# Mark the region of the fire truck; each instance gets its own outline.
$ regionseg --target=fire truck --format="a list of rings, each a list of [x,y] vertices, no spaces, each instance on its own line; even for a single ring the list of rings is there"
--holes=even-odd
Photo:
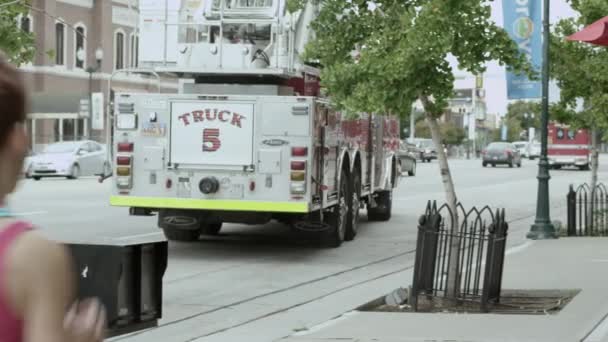
[[[578,129],[559,123],[553,122],[548,125],[548,148],[547,153],[550,166],[555,169],[559,169],[565,166],[572,166],[577,167],[582,170],[589,170],[590,166],[591,141],[589,132],[585,129]]]
[[[309,25],[318,13],[319,7],[312,1],[295,13],[288,13],[285,0],[238,0],[184,1],[140,0],[140,68],[179,78],[179,91],[175,94],[116,92],[108,125],[113,127],[111,157],[113,166],[111,205],[130,208],[130,215],[157,215],[159,224],[168,240],[195,241],[202,235],[217,235],[224,223],[263,224],[275,219],[321,240],[324,245],[335,247],[356,237],[360,210],[366,208],[369,221],[385,221],[391,219],[392,191],[398,184],[400,174],[397,159],[400,129],[398,117],[369,113],[345,113],[336,110],[330,99],[321,94],[318,69],[303,62],[300,56],[312,35]]]

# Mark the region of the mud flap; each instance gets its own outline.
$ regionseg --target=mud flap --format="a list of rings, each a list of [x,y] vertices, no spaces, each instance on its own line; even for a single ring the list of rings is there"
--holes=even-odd
[[[158,321],[162,316],[162,281],[167,265],[167,241],[163,240],[134,243],[100,244],[66,244],[74,257],[75,268],[78,273],[78,299],[98,297],[106,307],[108,319],[108,328],[107,337],[122,335],[158,326]]]

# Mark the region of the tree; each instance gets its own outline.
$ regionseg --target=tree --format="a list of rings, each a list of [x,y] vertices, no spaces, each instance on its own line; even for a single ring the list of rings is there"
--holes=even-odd
[[[584,43],[568,41],[564,38],[570,35],[608,14],[608,2],[601,0],[569,0],[570,6],[581,15],[577,18],[564,19],[558,22],[551,38],[551,68],[552,76],[556,79],[561,91],[559,104],[554,108],[553,115],[557,121],[569,124],[575,127],[590,129],[592,141],[591,168],[591,202],[594,203],[599,158],[598,141],[600,132],[608,127],[608,61],[608,48],[598,47]],[[590,208],[588,215],[592,215],[594,208]],[[582,111],[577,105],[582,102]]]
[[[461,145],[467,135],[464,129],[457,126],[451,122],[439,123],[440,132],[443,139],[443,143],[450,146]],[[430,130],[427,124],[423,121],[419,121],[416,125],[416,135],[421,138],[432,138]]]
[[[508,107],[506,117],[509,133],[508,131],[510,141],[520,140],[519,134],[526,131],[531,127],[538,129],[540,128],[541,106],[540,102],[518,101],[508,104]]]
[[[0,50],[6,57],[11,64],[20,65],[32,61],[35,55],[34,35],[21,29],[21,25],[18,21],[19,15],[27,15],[29,9],[22,3],[29,4],[31,1],[20,1],[19,3],[11,4],[15,1],[0,0]]]
[[[474,74],[481,74],[486,70],[485,63],[497,59],[501,65],[509,65],[516,71],[534,75],[532,68],[505,31],[491,22],[491,9],[488,3],[477,0],[353,0],[318,0],[321,5],[318,16],[311,25],[317,36],[307,45],[305,56],[308,60],[315,60],[323,67],[321,75],[322,83],[335,104],[346,113],[370,112],[397,115],[409,110],[414,101],[418,100],[422,103],[433,141],[437,150],[441,178],[444,186],[448,206],[455,214],[458,200],[447,159],[442,147],[442,136],[437,119],[443,114],[449,100],[454,94],[454,77],[452,68],[447,59],[448,55],[455,56],[460,68]],[[458,291],[459,264],[453,262],[449,265],[448,278],[448,296],[454,298]],[[294,0],[290,3],[302,3],[302,0]],[[453,229],[457,229],[458,217]],[[457,253],[457,248],[451,248]]]

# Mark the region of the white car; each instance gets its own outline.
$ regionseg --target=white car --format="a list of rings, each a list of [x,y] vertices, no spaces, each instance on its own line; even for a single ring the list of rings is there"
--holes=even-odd
[[[109,167],[106,161],[106,156],[104,147],[97,142],[85,140],[86,141],[79,141],[61,142],[47,145],[43,152],[31,157],[31,166],[28,172],[30,177],[35,180],[39,180],[43,177],[66,177],[69,179],[75,179],[81,176],[90,176],[102,174]]]
[[[534,158],[539,158],[541,153],[541,146],[540,142],[535,141],[529,144],[528,143],[527,153],[527,157],[531,160],[536,159]]]
[[[528,142],[526,141],[516,141],[512,143],[516,148],[522,157],[528,157],[528,153],[527,155],[528,149]]]

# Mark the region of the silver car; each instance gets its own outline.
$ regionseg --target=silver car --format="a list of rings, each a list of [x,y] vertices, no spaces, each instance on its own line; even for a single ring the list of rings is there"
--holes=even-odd
[[[81,176],[91,176],[100,174],[108,168],[106,160],[105,150],[103,146],[97,142],[85,140],[86,141],[79,141],[61,142],[47,145],[43,152],[32,157],[29,171],[29,175],[35,180],[39,180],[43,177],[66,177],[69,179],[75,179]]]

